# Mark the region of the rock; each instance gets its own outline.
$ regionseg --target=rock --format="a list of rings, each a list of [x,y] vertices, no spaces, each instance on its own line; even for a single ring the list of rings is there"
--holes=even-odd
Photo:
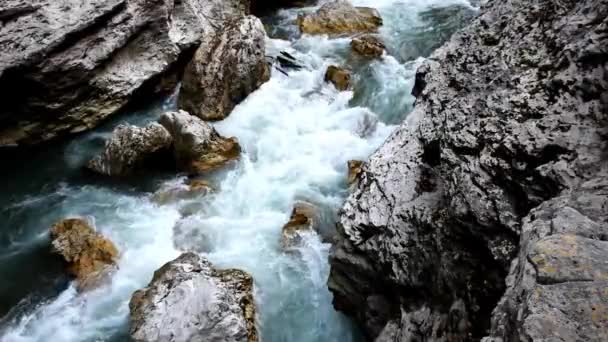
[[[155,272],[153,279],[147,287],[134,293],[129,304],[130,312],[130,335],[134,342],[168,341],[177,342],[198,341],[257,342],[258,338],[255,323],[255,304],[253,298],[253,278],[248,274],[239,270],[217,270],[205,259],[194,253],[186,253],[166,264]]]
[[[339,90],[343,91],[349,89],[350,85],[351,73],[349,70],[332,65],[330,65],[327,69],[324,80],[325,79],[326,82],[330,82]]]
[[[349,186],[355,185],[358,180],[363,172],[363,170],[364,162],[357,160],[349,160],[348,163],[348,182]]]
[[[370,57],[374,58],[381,57],[385,50],[385,46],[379,38],[373,35],[363,35],[352,39],[351,46],[352,50],[358,54],[366,57]]]
[[[106,142],[105,147],[101,154],[95,157],[87,163],[87,168],[97,173],[109,176],[124,176],[129,175],[142,168],[148,163],[165,155],[170,148],[173,140],[168,131],[161,125],[157,123],[152,123],[142,128],[126,124],[120,125],[114,130],[111,138]]]
[[[282,229],[281,241],[283,249],[289,249],[298,246],[302,241],[301,233],[312,232],[318,228],[320,223],[320,218],[318,214],[318,208],[311,204],[303,201],[297,201],[294,205],[289,221],[284,225]]]
[[[214,191],[214,190],[210,183],[204,180],[194,179],[189,184],[177,183],[179,184],[172,183],[162,188],[151,197],[153,201],[159,204],[165,204],[175,202],[182,200],[194,199],[198,197],[206,195]]]
[[[316,12],[299,16],[297,21],[301,32],[308,34],[322,34],[337,35],[359,33],[370,33],[377,32],[378,28],[382,25],[382,19],[379,13],[376,9],[365,7],[355,7],[346,0],[337,0],[322,5]]]
[[[118,251],[114,244],[93,229],[89,223],[82,219],[76,218],[63,220],[55,224],[51,229],[50,233],[52,241],[53,250],[62,256],[67,265],[67,270],[70,275],[74,276],[78,284],[79,290],[84,290],[96,286],[106,276],[108,272],[115,268],[118,255]]]
[[[0,91],[4,99],[0,117],[0,146],[33,144],[90,129],[128,103],[149,92],[164,75],[176,69],[182,69],[201,39],[223,34],[227,25],[248,12],[249,1],[243,0],[180,1],[158,0],[91,0],[84,2],[77,0],[13,0],[0,4],[2,23],[0,29]]]
[[[240,154],[240,146],[236,138],[225,138],[219,135],[213,127],[209,124],[196,117],[191,115],[184,111],[177,112],[168,112],[162,115],[159,121],[170,133],[173,138],[173,144],[174,154],[178,167],[185,171],[192,173],[203,173],[214,170],[224,165],[230,161],[238,159]]]
[[[204,36],[201,44],[194,56],[186,68],[178,101],[179,107],[205,120],[221,120],[228,116],[234,107],[248,95],[269,79],[270,75],[270,70],[265,58],[265,31],[263,25],[259,19],[253,16],[247,16],[228,27],[219,35]]]
[[[603,33],[608,3],[602,0],[588,0],[561,4],[519,1],[483,3],[480,15],[429,57],[417,71],[415,91],[416,105],[406,120],[367,161],[365,171],[345,203],[339,218],[339,239],[330,257],[331,271],[328,284],[334,295],[334,306],[356,318],[370,339],[381,341],[411,340],[462,341],[476,340],[493,341],[604,341],[608,330],[606,288],[606,227],[608,223],[608,175],[606,114],[608,81],[606,77],[608,37]],[[378,302],[388,303],[383,310],[378,310]]]

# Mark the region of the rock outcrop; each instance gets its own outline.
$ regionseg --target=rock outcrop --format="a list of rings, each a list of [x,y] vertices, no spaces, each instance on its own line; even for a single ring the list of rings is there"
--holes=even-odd
[[[349,89],[351,85],[350,81],[351,79],[351,71],[337,66],[331,65],[327,69],[324,78],[325,82],[329,82],[333,84],[338,90],[344,91]]]
[[[250,275],[240,270],[217,270],[206,260],[194,253],[186,253],[166,264],[155,272],[153,279],[147,287],[134,293],[130,303],[130,334],[133,341],[140,342],[166,341],[179,342],[199,341],[220,342],[258,342],[255,324],[255,305],[253,299],[253,281]]]
[[[382,18],[377,10],[369,7],[354,7],[348,0],[338,0],[322,5],[316,12],[299,16],[297,21],[301,32],[308,34],[321,34],[338,35],[358,33],[370,33],[377,32],[378,28],[382,25]]]
[[[349,186],[355,185],[359,179],[363,171],[364,162],[357,160],[350,160],[347,162],[348,170],[348,182]]]
[[[331,256],[330,288],[337,308],[355,316],[370,337],[380,341],[432,340],[439,341],[467,341],[485,338],[485,342],[510,341],[606,341],[608,298],[606,236],[608,221],[608,76],[607,0],[558,1],[491,1],[482,5],[480,16],[431,56],[418,70],[413,94],[417,97],[414,112],[366,162],[359,183],[347,200],[340,215],[340,239]]]
[[[249,0],[178,1],[166,0],[11,0],[0,3],[0,91],[4,99],[0,115],[0,146],[33,144],[67,134],[87,130],[125,105],[136,94],[144,92],[168,73],[175,72],[189,59],[203,37],[207,38],[223,33],[228,24],[248,13]]]
[[[87,168],[99,174],[110,176],[126,176],[131,174],[144,167],[146,163],[170,154],[169,150],[172,144],[173,138],[163,126],[157,123],[152,123],[144,127],[139,127],[131,125],[120,125],[114,130],[111,138],[106,141],[105,148],[100,154],[88,162]],[[172,164],[172,159],[167,160]]]
[[[384,53],[385,47],[384,43],[377,36],[371,35],[363,35],[353,39],[351,42],[351,47],[354,52],[362,56],[368,57],[375,58],[381,57]]]
[[[185,70],[178,102],[180,108],[205,120],[220,120],[228,116],[234,107],[270,77],[270,70],[265,58],[265,31],[263,25],[259,19],[253,16],[246,16],[225,28],[221,34],[204,36],[201,45],[188,65]]]
[[[67,265],[67,270],[70,275],[74,276],[78,284],[79,290],[84,290],[93,287],[99,283],[111,270],[115,268],[118,255],[118,250],[112,242],[95,231],[87,221],[77,218],[63,220],[55,224],[51,229],[50,233],[52,241],[53,250],[62,256]]]

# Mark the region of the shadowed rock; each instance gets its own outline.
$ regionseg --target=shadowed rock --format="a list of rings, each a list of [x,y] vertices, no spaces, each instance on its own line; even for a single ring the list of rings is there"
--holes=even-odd
[[[326,4],[320,7],[315,13],[306,14],[298,16],[298,25],[302,33],[313,34],[325,34],[336,35],[372,32],[377,32],[378,28],[382,25],[382,19],[378,11],[372,8],[364,7],[355,7],[346,0],[337,0]]]

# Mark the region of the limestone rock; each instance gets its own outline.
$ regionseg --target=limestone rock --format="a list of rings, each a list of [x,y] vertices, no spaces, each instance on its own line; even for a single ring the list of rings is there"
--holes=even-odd
[[[114,244],[93,229],[85,220],[77,218],[63,220],[57,223],[52,227],[50,232],[52,241],[53,250],[62,256],[66,263],[68,273],[76,278],[80,290],[87,289],[96,285],[106,276],[109,271],[115,268],[118,251]]]
[[[148,287],[134,293],[130,302],[130,337],[137,342],[167,341],[178,342],[258,342],[255,324],[255,304],[253,298],[253,278],[248,274],[239,270],[217,270],[205,259],[194,253],[186,253],[157,270]]]
[[[330,65],[327,69],[324,80],[325,79],[326,82],[330,82],[339,90],[343,91],[349,89],[350,85],[351,73],[349,70],[332,65]]]
[[[129,102],[134,96],[148,93],[165,74],[179,70],[201,40],[224,33],[227,25],[248,12],[249,1],[243,0],[178,1],[164,0],[13,0],[0,3],[2,22],[0,29],[0,91],[4,99],[0,115],[0,146],[32,144],[92,128]]]
[[[173,144],[174,154],[178,167],[185,171],[192,173],[202,173],[217,169],[230,161],[238,159],[240,154],[240,146],[236,138],[225,138],[219,135],[213,127],[209,124],[196,117],[191,115],[184,111],[168,112],[162,115],[159,121],[170,133],[173,138]]]
[[[226,28],[221,35],[211,35],[203,37],[202,43],[186,68],[179,96],[179,107],[205,120],[220,120],[228,116],[234,107],[270,77],[270,70],[265,58],[265,31],[263,25],[259,19],[253,16],[248,16],[243,18]]]
[[[360,55],[374,58],[381,57],[384,52],[385,48],[384,44],[377,36],[371,35],[363,35],[353,39],[351,42],[351,46],[352,50]]]
[[[309,34],[322,34],[337,35],[359,33],[370,33],[377,32],[378,28],[382,25],[382,18],[377,10],[369,7],[354,7],[349,1],[343,0],[336,0],[323,5],[314,13],[302,15],[298,17],[298,24],[301,32]]]
[[[302,201],[298,201],[294,205],[289,221],[283,226],[282,231],[281,241],[283,249],[289,249],[298,246],[302,240],[300,233],[311,232],[318,228],[320,219],[318,212],[319,209],[310,203]]]
[[[131,174],[141,168],[146,163],[160,156],[164,156],[170,148],[173,140],[168,131],[161,125],[157,123],[152,123],[142,128],[131,125],[120,125],[114,130],[111,138],[106,142],[105,147],[102,153],[90,160],[87,166],[89,169],[100,174],[111,176],[125,176]],[[168,159],[167,163],[173,163],[171,159]]]

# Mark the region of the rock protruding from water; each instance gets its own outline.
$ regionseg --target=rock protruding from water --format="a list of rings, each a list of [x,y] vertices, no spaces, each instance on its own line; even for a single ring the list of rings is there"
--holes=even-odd
[[[348,0],[337,0],[323,5],[314,13],[312,13],[298,16],[298,24],[302,33],[313,34],[323,34],[336,35],[360,33],[372,33],[377,32],[378,28],[382,25],[382,18],[377,10],[369,7],[354,7]]]
[[[173,137],[173,149],[174,157],[179,168],[187,172],[195,174],[204,173],[217,169],[231,161],[238,159],[240,155],[241,149],[236,138],[226,138],[219,135],[212,125],[184,111],[168,112],[162,115],[159,121],[170,133]]]
[[[288,249],[299,246],[302,241],[302,233],[312,232],[316,229],[318,229],[319,221],[319,217],[318,208],[314,205],[310,203],[302,201],[298,201],[294,205],[289,221],[282,228],[281,242],[283,249]]]
[[[208,35],[203,37],[202,42],[191,61],[186,67],[178,101],[179,107],[205,120],[220,120],[229,115],[233,108],[252,92],[269,79],[270,75],[270,70],[265,58],[265,31],[263,25],[259,19],[253,16],[246,16],[225,29],[220,35]]]
[[[324,77],[325,81],[333,84],[337,89],[341,91],[348,90],[351,85],[351,72],[350,70],[333,65],[330,65],[327,69]]]
[[[67,264],[67,270],[70,275],[74,276],[78,284],[78,289],[83,290],[88,289],[98,284],[115,267],[118,254],[118,250],[112,242],[96,232],[90,224],[83,219],[77,218],[72,218],[63,220],[55,224],[51,229],[50,233],[52,241],[53,250],[57,253],[61,255]]]
[[[200,196],[204,196],[214,191],[213,186],[208,181],[195,179],[185,184],[183,183],[176,183],[168,184],[156,192],[152,195],[152,200],[157,203],[162,205],[163,204],[173,203],[182,200],[187,200],[196,198]]]
[[[220,342],[257,342],[258,338],[255,323],[255,305],[253,297],[253,278],[245,272],[236,269],[224,270],[217,270],[205,259],[194,253],[186,253],[157,270],[148,287],[134,293],[130,302],[130,336],[136,342],[155,342],[160,341],[183,342],[197,341]]]
[[[375,58],[381,57],[384,53],[385,47],[384,43],[378,37],[374,35],[363,35],[353,39],[351,42],[351,47],[354,52],[362,56],[368,57]]]
[[[105,147],[102,153],[90,160],[87,166],[89,169],[100,174],[110,176],[127,176],[142,168],[146,163],[162,156],[167,155],[172,143],[173,139],[169,132],[161,125],[157,123],[152,123],[144,127],[139,127],[126,124],[120,125],[114,130],[110,139],[106,141]]]
[[[348,170],[348,182],[349,186],[352,186],[356,184],[360,178],[363,171],[364,162],[359,160],[350,160],[347,162]]]

